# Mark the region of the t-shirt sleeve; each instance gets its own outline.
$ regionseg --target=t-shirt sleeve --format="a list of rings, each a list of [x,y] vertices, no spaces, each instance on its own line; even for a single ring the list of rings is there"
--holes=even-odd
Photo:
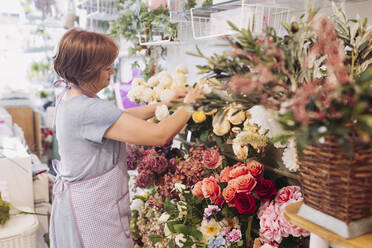
[[[86,106],[85,110],[81,117],[83,118],[82,122],[82,134],[83,138],[93,142],[99,143],[103,143],[104,135],[108,128],[116,122],[121,115],[122,111],[110,102],[95,98],[96,99],[90,99],[88,106]]]

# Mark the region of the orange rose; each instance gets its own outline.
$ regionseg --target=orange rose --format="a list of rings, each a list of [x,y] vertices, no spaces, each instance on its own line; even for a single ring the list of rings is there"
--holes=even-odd
[[[255,179],[252,175],[248,174],[247,175],[243,175],[230,181],[229,184],[232,187],[236,189],[238,193],[243,192],[251,192],[257,183]]]
[[[261,176],[263,173],[264,167],[265,166],[257,161],[253,160],[248,162],[247,161],[246,165],[248,169],[250,174],[256,178]]]
[[[192,190],[192,194],[200,198],[203,198],[203,193],[201,187],[202,189],[202,181],[200,181],[195,184],[193,189]]]
[[[240,176],[244,175],[249,174],[249,171],[247,167],[243,164],[239,164],[239,165],[235,167],[234,165],[235,168],[231,170],[230,174],[230,178],[234,179]]]
[[[227,203],[231,202],[234,198],[236,194],[237,193],[235,188],[230,186],[228,186],[223,190],[222,194],[224,198]]]
[[[212,177],[208,178],[205,178],[203,179],[201,189],[204,197],[207,198],[216,197],[220,195],[221,190],[216,179]]]
[[[223,169],[220,174],[220,178],[219,178],[221,182],[226,182],[230,181],[231,177],[230,179],[230,173],[232,169],[233,171],[233,168],[231,167],[227,167]]]

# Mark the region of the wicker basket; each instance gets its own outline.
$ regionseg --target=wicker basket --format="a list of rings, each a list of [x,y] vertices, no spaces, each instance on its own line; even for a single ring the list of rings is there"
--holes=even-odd
[[[304,151],[304,156],[300,161],[300,180],[301,181],[305,204],[311,207],[334,217],[347,223],[372,216],[372,144],[365,145],[352,141],[354,152],[352,156],[346,155],[344,151],[335,138],[328,137],[323,144],[319,144],[308,146]]]

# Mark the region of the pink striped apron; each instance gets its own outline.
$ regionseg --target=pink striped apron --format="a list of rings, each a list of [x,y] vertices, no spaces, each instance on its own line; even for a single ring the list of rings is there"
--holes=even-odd
[[[120,144],[119,153],[114,162],[114,168],[93,177],[73,182],[67,182],[60,178],[60,168],[61,164],[54,159],[53,166],[57,174],[57,178],[53,188],[53,194],[58,194],[67,190],[69,195],[69,202],[72,210],[74,222],[83,248],[130,248],[134,245],[130,235],[129,225],[130,223],[130,202],[128,186],[128,177],[125,153],[125,147]]]

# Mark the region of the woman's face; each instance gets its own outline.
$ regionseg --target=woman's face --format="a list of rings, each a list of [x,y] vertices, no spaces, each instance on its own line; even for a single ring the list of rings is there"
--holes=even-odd
[[[98,83],[100,87],[102,89],[108,86],[110,82],[110,76],[115,73],[115,71],[112,65],[105,67],[101,70],[99,77],[99,79]]]

